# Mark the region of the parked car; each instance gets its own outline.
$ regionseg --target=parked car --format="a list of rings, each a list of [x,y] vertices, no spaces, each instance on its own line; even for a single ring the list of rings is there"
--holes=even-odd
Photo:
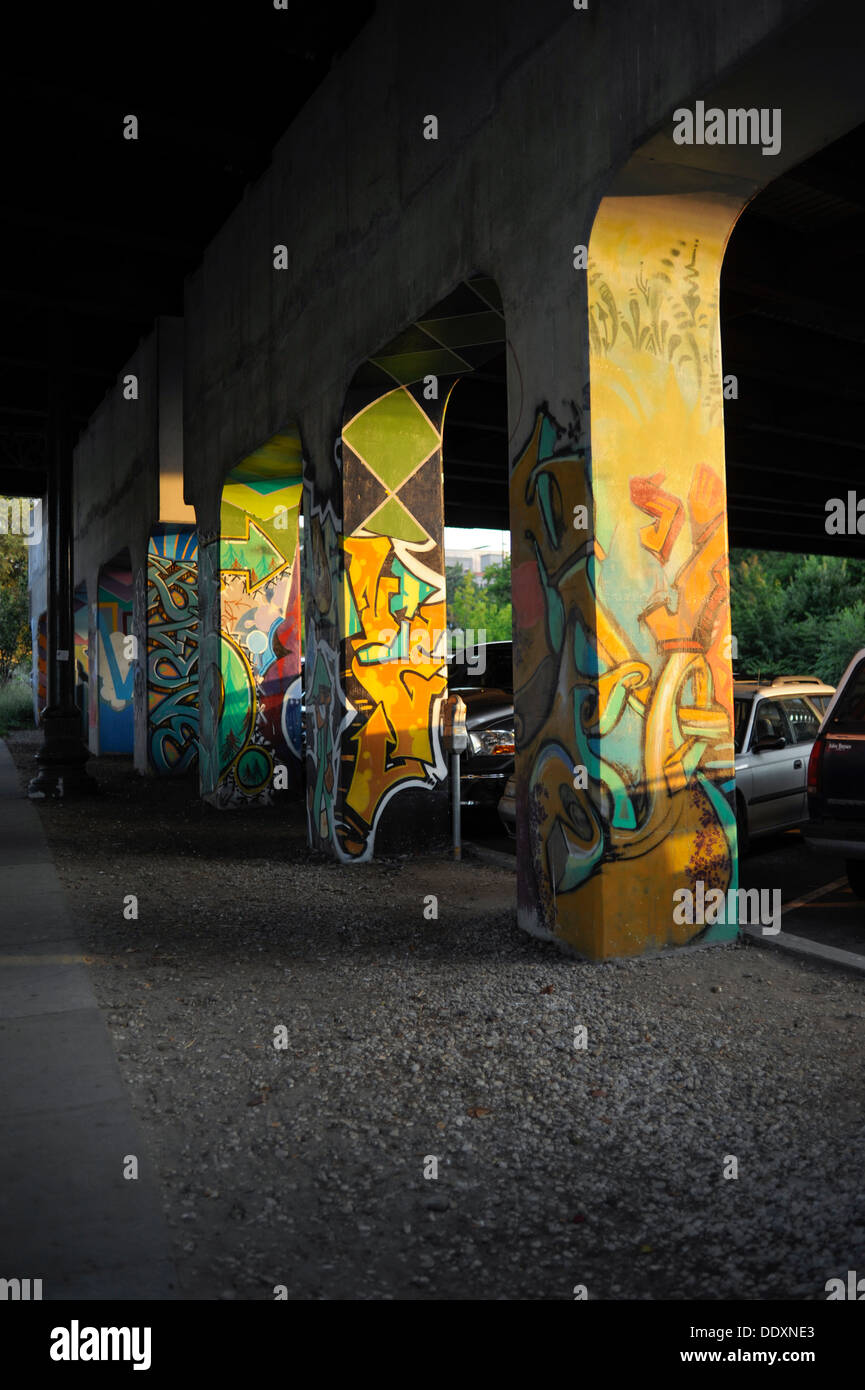
[[[854,657],[846,669],[812,746],[807,773],[807,794],[810,819],[803,833],[810,849],[843,857],[848,879],[853,892],[865,899],[865,649],[861,649]]]
[[[736,798],[739,847],[744,853],[751,838],[805,823],[808,815],[805,779],[810,749],[834,690],[815,677],[788,676],[766,681],[740,679],[734,682]],[[516,835],[515,778],[510,777],[499,805],[499,816],[509,835]]]
[[[513,693],[512,641],[495,641],[467,648],[459,648],[448,657],[448,688],[461,693],[466,689],[498,689]]]
[[[460,806],[496,808],[504,787],[514,768],[514,709],[511,642],[486,643],[470,649],[461,660],[452,660],[448,665],[448,691],[459,694],[465,703],[468,747],[461,757]]]
[[[740,852],[745,852],[752,839],[775,831],[803,825],[808,819],[806,779],[811,749],[835,689],[814,676],[778,676],[770,681],[734,679],[734,739],[738,838]]]

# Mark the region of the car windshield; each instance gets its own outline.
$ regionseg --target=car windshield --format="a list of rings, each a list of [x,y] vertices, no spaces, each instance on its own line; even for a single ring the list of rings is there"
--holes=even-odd
[[[734,741],[735,753],[741,753],[750,717],[753,701],[753,697],[736,697],[734,701],[734,714],[735,718]]]
[[[513,688],[512,648],[510,641],[479,646],[458,654],[463,659],[453,661],[448,667],[448,684],[451,689],[474,688],[501,689],[510,692]]]

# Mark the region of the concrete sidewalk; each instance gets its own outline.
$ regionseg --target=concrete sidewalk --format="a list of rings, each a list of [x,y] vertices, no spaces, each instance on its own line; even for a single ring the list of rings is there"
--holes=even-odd
[[[175,1297],[175,1276],[168,1257],[168,1239],[157,1190],[118,1067],[108,1031],[97,1004],[37,811],[23,795],[7,745],[0,739],[0,1191],[0,1279],[42,1279],[42,1299],[169,1299]],[[123,1179],[125,1155],[138,1156],[139,1180]]]

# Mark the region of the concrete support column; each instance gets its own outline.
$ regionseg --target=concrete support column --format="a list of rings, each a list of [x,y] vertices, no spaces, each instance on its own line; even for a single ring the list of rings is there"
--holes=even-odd
[[[34,669],[34,712],[36,723],[40,723],[42,714],[47,704],[47,612],[43,612],[31,624],[33,631]]]
[[[88,624],[88,594],[86,581],[82,581],[74,590],[74,650],[75,672],[75,699],[81,712],[81,723],[82,737],[86,744],[88,728],[89,661],[88,648],[89,637]]]
[[[202,652],[201,685],[200,774],[202,796],[221,809],[271,801],[275,794],[301,795],[301,681],[299,519],[302,452],[299,431],[292,426],[274,437],[231,469],[222,488],[216,534],[202,532],[200,539],[199,594]]]
[[[48,473],[47,516],[47,600],[46,623],[46,698],[48,707],[55,709],[59,701],[59,675],[57,665],[57,653],[59,638],[59,609],[62,599],[59,590],[59,545],[60,471],[63,465],[59,418],[55,407],[55,413],[51,422],[50,459]]]
[[[146,558],[134,557],[132,564],[132,615],[131,634],[135,640],[135,662],[133,676],[133,763],[136,772],[143,775],[149,771],[148,655],[148,635],[147,612],[149,554]]]
[[[440,380],[435,390],[423,380],[400,386],[370,363],[357,374],[346,399],[339,437],[330,467],[308,470],[305,482],[307,795],[310,842],[344,861],[365,861],[379,852],[442,839],[448,834],[447,763],[441,746],[440,711],[446,688],[441,429],[448,388]]]
[[[219,721],[222,696],[220,680],[220,651],[221,629],[218,501],[210,508],[197,504],[199,521],[198,538],[199,682],[199,790],[203,799],[212,800],[219,782],[220,772],[219,747]]]
[[[514,528],[514,580],[522,679],[535,686],[534,697],[518,707],[520,849],[529,867],[520,883],[520,918],[529,929],[551,934],[592,958],[638,954],[670,945],[735,936],[736,922],[689,919],[678,893],[736,887],[736,860],[722,375],[718,299],[723,247],[744,200],[732,193],[622,194],[602,201],[590,240],[587,284],[590,378],[590,448],[568,446],[552,416],[542,411],[512,477],[512,493],[528,524]]]
[[[140,754],[136,740],[136,768],[159,775],[186,773],[197,768],[199,733],[199,650],[198,541],[195,528],[179,524],[157,526],[151,535],[147,558],[145,591],[142,600],[146,679],[145,684],[144,747]]]
[[[98,582],[98,681],[92,697],[98,699],[98,741],[100,754],[119,754],[133,757],[135,738],[135,704],[136,682],[139,686],[139,709],[141,705],[140,685],[143,679],[143,652],[141,619],[136,623],[134,584],[134,561],[127,549],[100,568]]]
[[[84,769],[89,755],[82,741],[80,712],[75,700],[75,666],[73,616],[73,511],[72,504],[73,482],[72,454],[60,379],[55,382],[55,394],[51,418],[51,462],[48,493],[47,678],[48,704],[43,714],[44,743],[36,757],[40,770],[28,786],[28,794],[32,799],[61,798],[92,790],[93,784]]]
[[[97,757],[99,752],[99,649],[98,568],[88,572],[87,582],[88,602],[88,710],[87,745],[91,754]]]

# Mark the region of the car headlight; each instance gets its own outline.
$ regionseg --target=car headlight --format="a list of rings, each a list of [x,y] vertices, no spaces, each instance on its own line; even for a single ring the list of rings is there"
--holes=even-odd
[[[487,756],[508,755],[513,756],[515,752],[514,733],[513,729],[501,728],[487,728],[472,732],[470,736],[470,745],[472,753],[476,755]]]

